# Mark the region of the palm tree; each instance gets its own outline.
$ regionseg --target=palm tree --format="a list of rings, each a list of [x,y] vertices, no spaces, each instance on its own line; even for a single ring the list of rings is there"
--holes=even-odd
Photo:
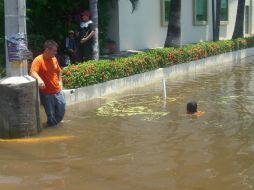
[[[233,34],[232,39],[237,39],[235,38],[243,37],[243,30],[244,16],[245,0],[238,0],[237,14],[236,17],[235,26]]]
[[[168,26],[166,39],[165,42],[164,47],[177,46],[179,46],[180,45],[181,31],[180,14],[181,16],[181,0],[171,0],[170,5],[169,16]]]

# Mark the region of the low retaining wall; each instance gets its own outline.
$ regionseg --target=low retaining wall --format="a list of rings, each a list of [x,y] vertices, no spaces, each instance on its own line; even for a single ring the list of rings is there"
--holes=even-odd
[[[64,92],[66,100],[66,104],[69,105],[77,103],[86,101],[100,97],[112,94],[117,92],[118,93],[135,88],[141,87],[155,82],[159,80],[166,79],[172,79],[180,75],[188,74],[191,72],[198,72],[206,70],[210,67],[221,65],[227,63],[234,63],[239,60],[246,57],[254,55],[254,48],[249,48],[247,49],[241,50],[218,55],[199,60],[181,64],[174,65],[167,68],[161,68],[156,70],[135,75],[119,79],[117,79],[98,84],[93,85],[75,89],[65,89]]]

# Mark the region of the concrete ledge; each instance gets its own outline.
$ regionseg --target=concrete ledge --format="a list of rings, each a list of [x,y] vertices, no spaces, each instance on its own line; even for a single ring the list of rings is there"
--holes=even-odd
[[[156,70],[135,75],[119,79],[117,79],[98,84],[93,85],[75,89],[64,90],[67,105],[73,104],[86,101],[108,95],[115,93],[120,93],[126,90],[144,86],[155,82],[159,80],[166,79],[172,79],[181,75],[185,75],[191,72],[198,72],[206,70],[210,67],[214,67],[223,64],[231,64],[235,63],[241,59],[250,56],[254,55],[254,48],[250,48],[241,50],[218,55],[199,60],[181,64],[174,65],[167,68],[160,68]]]

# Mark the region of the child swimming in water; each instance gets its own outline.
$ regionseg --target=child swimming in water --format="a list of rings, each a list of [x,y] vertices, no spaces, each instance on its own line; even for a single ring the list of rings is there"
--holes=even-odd
[[[195,115],[195,116],[199,117],[205,114],[206,113],[202,111],[198,111],[197,108],[197,102],[195,101],[191,101],[187,103],[187,108],[186,106],[187,110],[187,114]]]

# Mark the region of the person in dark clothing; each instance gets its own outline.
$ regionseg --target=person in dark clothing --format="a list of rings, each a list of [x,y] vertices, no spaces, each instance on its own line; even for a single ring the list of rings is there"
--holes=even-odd
[[[70,59],[68,55],[64,55],[59,53],[58,52],[55,56],[58,62],[60,67],[62,68],[66,67],[71,63]]]
[[[71,63],[75,63],[76,61],[76,55],[77,49],[76,40],[74,36],[74,32],[73,30],[69,30],[68,32],[68,36],[65,39],[65,51],[66,53],[70,58]]]
[[[80,62],[91,60],[93,59],[93,50],[94,42],[95,30],[93,22],[90,19],[91,15],[89,11],[85,11],[81,13],[81,20],[79,28],[79,34],[78,38],[79,42],[78,47],[78,58]]]

